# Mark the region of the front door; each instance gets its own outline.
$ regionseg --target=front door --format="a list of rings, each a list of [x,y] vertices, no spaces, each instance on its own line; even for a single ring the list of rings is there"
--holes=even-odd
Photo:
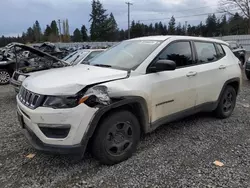
[[[151,73],[147,76],[149,76],[152,84],[151,109],[152,110],[151,117],[151,121],[152,123],[162,118],[188,109],[192,109],[195,105],[196,93],[195,84],[196,70],[196,66],[194,66],[193,56],[191,48],[191,43],[188,41],[178,41],[168,45],[165,50],[161,52],[154,62],[161,59],[171,60],[175,61],[177,66],[176,70],[172,71],[166,71],[155,73]]]

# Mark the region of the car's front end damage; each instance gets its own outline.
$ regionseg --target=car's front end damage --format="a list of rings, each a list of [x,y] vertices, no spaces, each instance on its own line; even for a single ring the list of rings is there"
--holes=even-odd
[[[45,77],[40,75],[27,78],[24,82],[16,98],[17,104],[18,118],[22,128],[23,133],[32,145],[34,147],[39,150],[62,154],[77,153],[83,153],[94,130],[92,129],[97,125],[93,125],[99,117],[98,114],[102,109],[111,105],[111,103],[115,102],[110,96],[108,88],[102,84],[116,80],[124,79],[128,77],[128,73],[125,71],[107,70],[108,73],[96,74],[96,79],[92,77],[92,83],[87,77],[92,75],[91,73],[85,77],[89,84],[79,83],[74,79],[72,81],[77,82],[73,84],[64,83],[62,87],[60,83],[50,88],[45,89],[42,87],[46,84],[36,85]],[[94,71],[103,71],[103,68],[93,67]],[[110,75],[110,71],[114,73],[112,77],[105,77]],[[91,69],[91,67],[85,66],[85,70]],[[55,70],[52,72],[61,72],[64,70]],[[69,67],[66,69],[77,69],[74,67]],[[44,82],[49,82],[49,77],[48,80],[44,80]],[[51,77],[56,77],[51,73],[47,74],[52,74]],[[67,88],[63,87],[67,84]],[[53,86],[53,80],[51,84]]]
[[[69,64],[51,55],[34,48],[26,45],[20,44],[15,44],[14,47],[23,50],[30,52],[30,55],[27,57],[21,56],[17,54],[16,55],[16,70],[13,74],[11,80],[10,78],[10,83],[14,88],[16,92],[19,92],[20,87],[23,81],[29,76],[35,72],[42,71],[54,68],[58,68],[62,67],[69,66]]]

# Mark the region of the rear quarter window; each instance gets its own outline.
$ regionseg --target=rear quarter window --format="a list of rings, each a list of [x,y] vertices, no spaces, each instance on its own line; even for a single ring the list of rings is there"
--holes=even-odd
[[[220,58],[224,57],[226,55],[224,50],[220,44],[216,44],[217,50],[218,50],[218,54],[217,57]]]

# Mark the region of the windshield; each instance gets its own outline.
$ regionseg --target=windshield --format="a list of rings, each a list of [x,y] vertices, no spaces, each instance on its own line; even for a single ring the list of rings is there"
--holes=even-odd
[[[128,70],[133,70],[138,66],[161,44],[161,41],[137,40],[132,40],[130,41],[124,41],[104,52],[100,54],[94,58],[90,60],[89,59],[89,64],[92,65],[111,67],[119,69]]]
[[[71,65],[75,65],[79,63],[89,52],[90,51],[78,51],[74,52],[63,58],[62,60],[65,61]]]

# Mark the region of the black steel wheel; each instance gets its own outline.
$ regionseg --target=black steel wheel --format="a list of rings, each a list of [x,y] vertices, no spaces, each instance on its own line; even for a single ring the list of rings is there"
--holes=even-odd
[[[235,107],[236,101],[236,97],[237,97],[235,89],[232,86],[228,85],[230,86],[226,86],[225,90],[224,90],[219,102],[219,103],[216,110],[215,110],[217,117],[221,118],[225,118],[230,117]]]
[[[105,141],[106,146],[105,147],[107,151],[110,155],[116,156],[123,155],[126,151],[130,149],[133,143],[133,130],[129,121],[125,122],[118,122],[112,126],[111,127],[108,131],[107,137]]]
[[[131,112],[123,110],[125,111],[120,111],[109,114],[100,124],[97,129],[94,135],[92,147],[92,153],[101,163],[110,165],[118,163],[127,159],[132,156],[135,151],[139,141],[140,137],[140,126],[138,120]]]

